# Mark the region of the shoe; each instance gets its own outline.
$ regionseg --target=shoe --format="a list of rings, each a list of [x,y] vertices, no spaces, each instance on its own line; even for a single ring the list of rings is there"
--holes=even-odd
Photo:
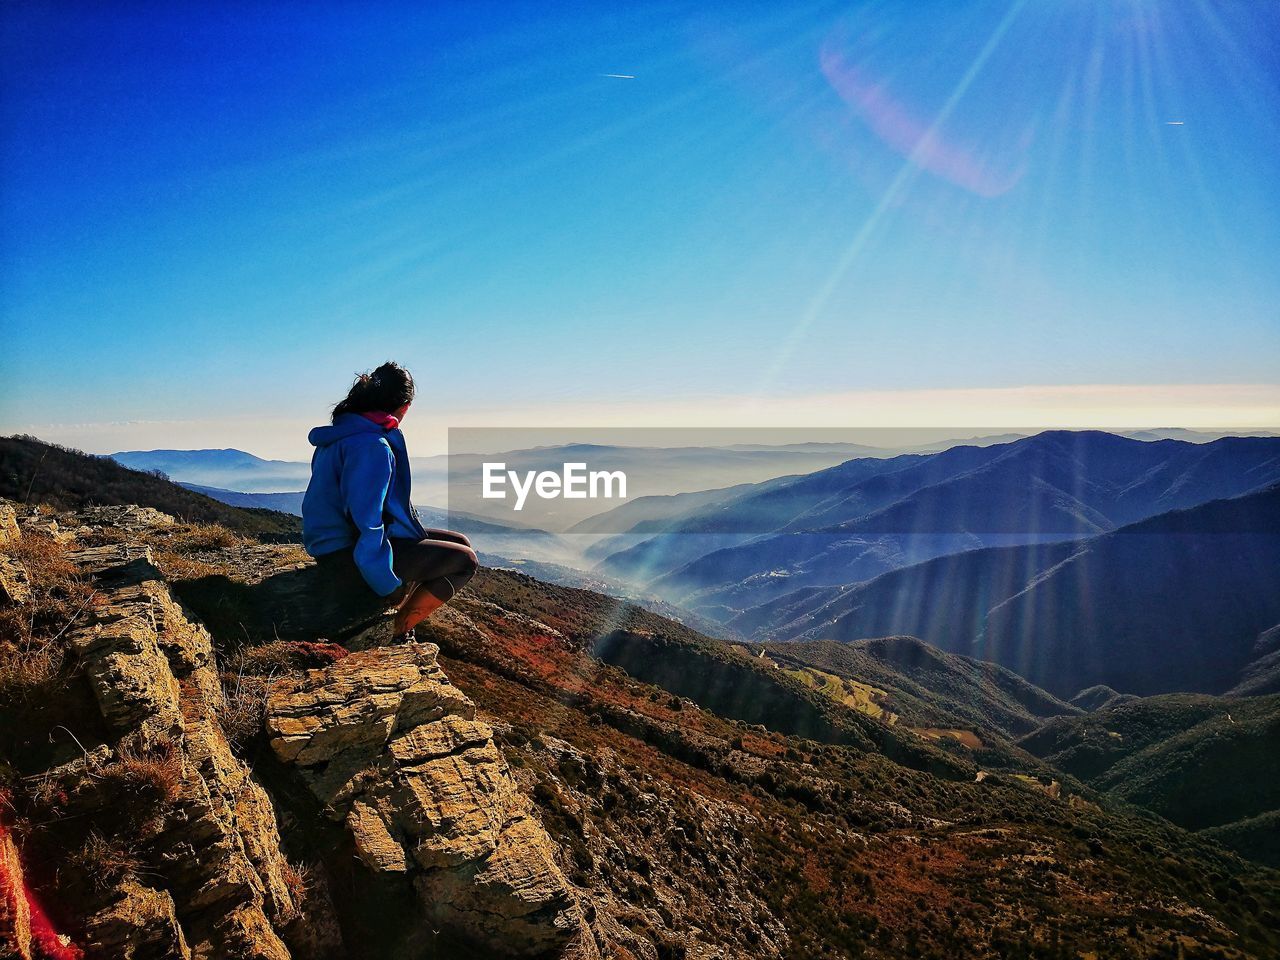
[[[412,629],[403,633],[393,634],[389,642],[393,645],[411,644],[416,642],[416,637],[415,630]]]

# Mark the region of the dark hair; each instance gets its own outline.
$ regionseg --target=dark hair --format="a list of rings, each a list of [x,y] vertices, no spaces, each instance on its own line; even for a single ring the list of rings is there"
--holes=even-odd
[[[410,373],[395,362],[388,361],[371,372],[360,374],[351,387],[346,397],[333,408],[332,415],[333,422],[344,413],[393,412],[414,399],[415,391],[414,381]]]

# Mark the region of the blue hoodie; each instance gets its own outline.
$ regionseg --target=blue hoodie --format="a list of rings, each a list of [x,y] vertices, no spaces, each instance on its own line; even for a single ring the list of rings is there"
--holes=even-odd
[[[308,439],[314,447],[311,477],[302,505],[304,548],[314,558],[352,547],[354,561],[370,587],[380,596],[391,595],[402,583],[392,568],[391,538],[425,539],[426,534],[410,502],[411,480],[409,460],[402,432],[398,429],[388,430],[356,413],[341,414],[333,425],[311,429]]]

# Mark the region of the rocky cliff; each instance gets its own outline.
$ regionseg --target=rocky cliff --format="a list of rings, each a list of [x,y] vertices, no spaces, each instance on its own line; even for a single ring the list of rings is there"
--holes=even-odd
[[[85,590],[83,603],[57,639],[66,648],[67,695],[84,694],[75,725],[55,728],[76,756],[36,773],[38,789],[26,804],[7,796],[10,811],[58,820],[50,830],[28,820],[32,852],[62,857],[57,885],[67,895],[58,907],[77,936],[62,938],[69,956],[286,959],[292,956],[350,956],[328,889],[286,859],[279,828],[282,813],[250,766],[233,752],[221,720],[229,710],[210,634],[175,598],[146,545],[136,538],[89,547],[104,528],[131,533],[170,526],[175,521],[152,510],[85,511],[70,530],[45,516],[26,523],[45,548],[61,539],[62,574]],[[421,904],[417,918],[400,923],[405,956],[443,931],[457,953],[482,948],[500,955],[598,957],[576,896],[555,864],[552,843],[511,778],[487,725],[476,719],[474,705],[443,675],[430,645],[368,651],[268,686],[266,713],[273,751],[311,790],[326,815],[345,822],[361,858],[372,873],[398,876],[415,891]],[[0,925],[16,956],[48,954],[32,936],[30,882],[9,829],[0,841],[4,895]],[[19,552],[4,557],[4,603],[12,613],[31,601],[28,572]],[[0,532],[11,545],[22,539],[11,505],[0,511]]]
[[[95,584],[91,602],[65,637],[99,712],[98,737],[66,729],[82,755],[42,772],[41,787],[65,818],[107,823],[121,816],[139,821],[122,825],[136,843],[128,853],[139,860],[117,886],[102,890],[101,877],[86,875],[81,945],[93,956],[238,956],[277,960],[291,956],[283,938],[307,924],[283,854],[272,803],[245,763],[234,756],[217,718],[223,702],[209,635],[176,604],[145,551],[111,546],[72,551],[66,556]],[[99,833],[84,840],[110,846],[112,841]],[[124,851],[108,851],[105,866]]]

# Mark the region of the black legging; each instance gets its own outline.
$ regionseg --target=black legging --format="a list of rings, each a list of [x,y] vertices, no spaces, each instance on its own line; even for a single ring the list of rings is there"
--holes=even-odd
[[[392,538],[393,570],[400,579],[407,583],[417,583],[446,603],[474,576],[478,565],[476,555],[465,535],[445,530],[427,529],[427,538],[419,541],[407,538]]]

